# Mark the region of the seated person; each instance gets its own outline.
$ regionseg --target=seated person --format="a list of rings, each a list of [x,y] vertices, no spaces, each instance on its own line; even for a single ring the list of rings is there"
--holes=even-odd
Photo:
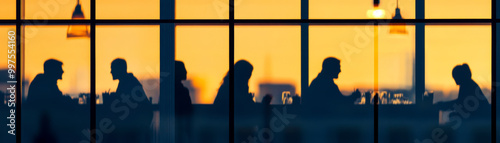
[[[459,91],[457,99],[451,101],[443,102],[436,103],[437,108],[441,110],[464,110],[464,104],[468,104],[474,107],[473,100],[478,101],[477,109],[473,112],[477,114],[481,112],[486,110],[490,110],[491,107],[478,84],[471,78],[471,71],[467,63],[463,63],[465,64],[455,66],[452,71],[452,75],[456,83],[459,87]],[[474,116],[474,114],[471,115]]]
[[[305,105],[310,107],[313,106],[317,108],[344,107],[342,106],[353,106],[356,99],[360,97],[361,95],[359,91],[353,92],[353,94],[349,96],[344,96],[340,91],[337,85],[333,79],[337,79],[340,72],[341,72],[340,65],[340,60],[334,57],[330,57],[323,60],[322,71],[318,75],[311,83],[309,89],[309,95],[303,97],[302,101]]]

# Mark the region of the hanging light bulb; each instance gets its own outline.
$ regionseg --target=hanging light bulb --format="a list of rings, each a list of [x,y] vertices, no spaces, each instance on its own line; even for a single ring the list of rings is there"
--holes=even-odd
[[[374,0],[373,3],[374,8],[367,11],[367,15],[369,18],[380,19],[381,19],[385,17],[385,10],[380,8],[379,9],[380,0]]]
[[[406,25],[407,24],[401,23],[390,23],[389,26],[390,24],[390,29],[389,33],[392,34],[407,34]],[[392,19],[403,19],[401,15],[400,9],[398,5],[399,4],[397,0],[397,6],[395,10],[395,14]]]
[[[89,34],[87,25],[69,25],[68,27],[67,34],[67,38],[78,37],[89,37]],[[81,1],[77,0],[77,4],[74,11],[72,16],[72,20],[76,20],[85,19],[84,15],[82,11],[80,2]]]

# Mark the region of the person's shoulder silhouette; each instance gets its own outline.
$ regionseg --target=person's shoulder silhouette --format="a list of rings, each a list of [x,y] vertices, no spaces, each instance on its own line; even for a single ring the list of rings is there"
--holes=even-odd
[[[63,62],[53,59],[49,59],[44,62],[44,73],[39,74],[34,78],[30,84],[28,91],[27,103],[31,104],[42,105],[47,105],[50,103],[59,102],[63,95],[59,88],[57,84],[57,80],[62,79],[62,75],[64,72],[62,69]]]
[[[115,58],[111,63],[111,72],[113,80],[119,80],[118,86],[115,93],[112,93],[112,97],[117,100],[112,100],[111,106],[115,108],[119,107],[128,106],[128,114],[119,114],[118,119],[114,118],[113,117],[117,130],[121,130],[112,134],[116,134],[114,139],[126,140],[128,142],[143,142],[149,138],[149,128],[152,121],[153,113],[152,104],[147,97],[142,85],[136,77],[131,73],[127,73],[127,64],[125,60],[121,58]],[[128,136],[127,133],[132,133],[135,135]]]
[[[111,64],[111,73],[114,81],[115,80],[119,80],[119,83],[116,92],[116,94],[120,96],[123,94],[127,95],[131,95],[132,91],[131,89],[136,88],[140,88],[141,91],[142,89],[142,85],[139,81],[133,74],[134,73],[128,73],[127,70],[127,64],[125,60],[120,58],[116,58],[118,59],[113,60]],[[142,94],[138,96],[143,96],[140,98],[145,98],[145,94]]]
[[[456,84],[460,86],[459,88],[459,92],[457,100],[455,102],[458,104],[462,104],[466,101],[468,97],[472,97],[476,99],[478,99],[480,106],[485,106],[489,105],[489,104],[479,86],[472,78],[472,73],[468,64],[464,63],[465,64],[455,66],[452,71],[452,75],[454,79]]]
[[[335,105],[336,106],[353,105],[354,101],[349,97],[343,96],[339,89],[339,88],[333,79],[337,79],[339,74],[341,71],[340,60],[333,57],[329,57],[323,60],[321,72],[318,75],[311,83],[309,87],[309,95],[302,97],[302,102],[307,105],[318,107],[326,107]]]
[[[137,101],[139,105],[139,106],[148,107],[152,104],[151,103],[147,97],[142,85],[139,81],[132,73],[128,73],[127,70],[127,64],[125,60],[120,58],[116,58],[118,59],[113,60],[111,64],[111,73],[114,81],[115,80],[119,80],[118,87],[117,87],[115,95],[119,98],[127,98],[133,95],[132,99],[134,99],[136,103]],[[148,109],[149,112],[149,108],[144,108],[144,110]]]
[[[192,111],[192,104],[190,96],[189,91],[182,83],[183,80],[186,80],[187,76],[187,71],[183,62],[179,61],[175,61],[175,109],[176,115],[186,115],[191,113]]]
[[[249,88],[248,83],[253,71],[253,66],[248,61],[244,60],[240,60],[234,64],[234,101],[236,104],[244,106],[247,105],[251,105],[254,103],[252,95],[249,92]],[[229,76],[229,71],[224,78],[223,82],[218,91],[217,96],[214,102],[215,105],[228,105],[229,103],[229,83],[230,85]]]
[[[190,142],[192,123],[192,119],[193,109],[191,100],[188,88],[186,88],[181,82],[187,79],[187,71],[184,63],[180,61],[175,61],[175,78],[174,82],[175,88],[175,117],[176,127],[175,125],[176,131],[176,139],[175,137],[176,142],[184,142],[188,143]]]

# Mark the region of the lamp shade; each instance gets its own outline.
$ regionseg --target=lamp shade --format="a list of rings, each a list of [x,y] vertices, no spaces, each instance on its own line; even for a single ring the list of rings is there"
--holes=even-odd
[[[389,33],[392,34],[407,34],[406,25],[407,24],[401,23],[390,23],[389,26],[390,24],[390,29]],[[392,19],[403,19],[401,15],[400,9],[398,3],[397,6],[395,10],[395,13]]]
[[[83,25],[81,24],[79,25],[69,25],[68,27],[67,34],[67,38],[78,37],[90,37],[87,25]],[[72,20],[84,19],[85,18],[80,5],[79,0],[78,1],[72,16]]]

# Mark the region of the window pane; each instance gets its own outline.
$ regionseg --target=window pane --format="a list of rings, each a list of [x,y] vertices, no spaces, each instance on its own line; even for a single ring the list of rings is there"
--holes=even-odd
[[[2,5],[0,7],[0,19],[16,19],[16,0],[3,0],[2,3]]]
[[[304,135],[308,141],[323,142],[373,142],[374,137],[373,110],[372,102],[374,86],[374,45],[373,41],[374,29],[373,25],[314,25],[309,27],[309,93],[302,96],[302,106],[304,109],[304,120],[301,124],[308,134]],[[339,65],[332,58],[340,59],[340,69],[335,68]],[[359,95],[354,91],[359,90]],[[336,91],[336,86],[339,92]]]
[[[374,10],[373,1],[365,0],[351,0],[347,1],[343,0],[309,0],[309,18],[312,19],[367,19],[374,18],[368,10]],[[415,0],[400,0],[399,3],[400,12],[403,19],[415,19]],[[379,18],[390,19],[395,15],[395,10],[397,6],[397,0],[385,0],[380,2],[379,8],[385,10],[385,15]]]
[[[301,94],[300,82],[301,83],[300,26],[235,26],[235,51],[234,56],[235,64],[234,68],[235,72],[234,97],[235,112],[234,116],[235,124],[235,142],[247,142],[259,133],[270,131],[270,125],[273,125],[272,118],[276,118],[272,112],[277,111],[281,113],[297,115],[298,110],[295,108],[283,108],[283,104],[300,104],[300,100],[296,100]],[[285,126],[285,128],[279,131],[271,132],[276,137],[271,142],[297,142],[300,138],[302,130],[296,123],[297,119],[290,119],[290,123],[277,123]],[[284,138],[277,138],[282,135],[290,137]],[[295,141],[290,141],[290,139],[298,139]],[[289,95],[284,98],[283,95]],[[265,137],[262,139],[271,139]]]
[[[373,90],[374,86],[374,57],[373,34],[373,25],[363,26],[310,26],[309,49],[309,84],[318,74],[322,69],[322,64],[326,57],[335,57],[341,61],[341,72],[338,79],[335,80],[342,92],[344,89],[346,95],[354,89],[358,89]]]
[[[77,1],[75,0],[41,1],[37,0],[24,0],[25,4],[25,9],[24,7],[25,15],[24,19],[34,19],[38,20],[53,19],[71,19],[75,12],[78,13],[83,14],[83,17],[79,17],[82,15],[78,15],[77,17],[81,18],[86,19],[90,19],[90,11],[91,13],[90,4],[90,0],[79,0],[80,7],[81,11],[77,10]]]
[[[155,141],[158,133],[159,123],[159,113],[158,108],[160,88],[160,62],[159,55],[160,44],[159,31],[159,25],[135,26],[99,25],[96,28],[96,93],[98,97],[97,114],[96,120],[98,128],[102,128],[102,122],[111,122],[116,128],[103,135],[103,142],[148,142]],[[123,112],[126,108],[129,112],[127,115]]]
[[[147,96],[153,99],[152,104],[157,104],[159,100],[159,88],[155,83],[159,83],[159,54],[157,54],[159,51],[159,25],[137,26],[127,26],[105,25],[96,26],[97,31],[96,36],[96,62],[96,71],[96,92],[99,94],[110,90],[113,91],[117,88],[119,81],[114,79],[110,73],[110,68],[111,62],[117,58],[125,59],[127,63],[127,71],[134,74],[135,77],[142,83]]]
[[[176,3],[176,15],[176,19],[229,19],[229,0],[176,0],[175,5]]]
[[[460,64],[467,63],[472,71],[472,78],[480,86],[488,100],[491,98],[489,94],[491,89],[491,28],[489,25],[471,26],[426,26],[426,56],[426,88],[430,90],[434,90],[434,102],[451,100],[457,97],[458,87],[451,74],[454,67]],[[472,37],[467,35],[474,35]]]
[[[224,79],[228,76],[229,62],[229,27],[225,25],[176,25],[175,60],[183,62],[185,71],[182,70],[182,66],[176,66],[176,78],[179,78],[181,85],[176,84],[176,138],[176,142],[188,142],[227,143],[229,132],[229,102],[228,98],[218,97],[220,95],[229,93],[229,87],[228,82]],[[185,97],[186,95],[190,97],[192,105],[192,110],[180,99]],[[182,80],[184,75],[186,80]],[[183,90],[185,91],[183,96]]]
[[[235,62],[241,60],[245,60],[253,65],[253,71],[249,83],[249,92],[256,94],[255,95],[255,102],[261,102],[262,98],[271,91],[263,90],[267,87],[272,89],[274,83],[277,88],[281,83],[282,87],[286,85],[291,87],[291,95],[300,94],[301,89],[300,84],[300,26],[236,26],[235,31]],[[279,95],[275,95],[275,92],[271,92],[272,96],[276,96],[271,104],[284,104],[276,98],[282,96],[280,91]]]
[[[377,48],[378,52],[378,86],[381,92],[385,92],[385,97],[382,93],[381,104],[414,104],[415,102],[414,74],[415,54],[415,25],[406,25],[402,24],[400,25],[385,25],[379,26],[378,41],[379,47]]]
[[[184,84],[190,86],[193,91],[190,95],[194,104],[213,104],[222,80],[229,69],[228,61],[229,51],[229,39],[228,34],[229,30],[227,26],[189,26],[176,26],[176,60],[184,62],[187,70],[187,79]]]
[[[89,107],[90,84],[90,38],[86,37],[67,37],[68,26],[25,26],[24,53],[23,87],[23,91],[22,134],[29,138],[23,138],[23,142],[35,142],[39,141],[43,142],[47,141],[51,142],[55,140],[62,142],[78,142],[84,140],[88,140],[84,135],[85,131],[90,127]]]
[[[490,119],[491,107],[490,105],[491,95],[491,26],[486,24],[484,25],[442,25],[426,26],[425,31],[426,35],[425,40],[425,73],[426,89],[430,99],[423,102],[431,102],[433,97],[434,106],[440,109],[439,122],[442,125],[449,125],[459,127],[450,129],[448,133],[451,142],[463,140],[470,142],[488,142],[491,137]],[[457,126],[456,119],[463,119],[461,125]],[[471,116],[463,116],[468,113]]]
[[[475,19],[487,19],[491,18],[491,0],[477,0],[473,1],[463,0],[425,0],[425,17],[429,19],[468,19],[466,18]]]
[[[415,86],[414,82],[415,78],[415,25],[409,25],[399,24],[397,25],[385,25],[379,26],[379,33],[378,62],[379,100],[378,120],[379,142],[397,143],[398,142],[413,142],[413,140],[420,138],[421,134],[426,134],[428,129],[436,126],[438,121],[433,119],[438,116],[434,114],[427,108],[423,108],[415,103]]]
[[[301,11],[300,12],[301,0],[271,0],[273,1],[265,0],[250,0],[252,1],[244,0],[235,0],[234,5],[235,3],[235,19],[300,19]]]
[[[125,0],[127,1],[121,0],[96,0],[96,18],[99,19],[160,19],[160,0]]]

